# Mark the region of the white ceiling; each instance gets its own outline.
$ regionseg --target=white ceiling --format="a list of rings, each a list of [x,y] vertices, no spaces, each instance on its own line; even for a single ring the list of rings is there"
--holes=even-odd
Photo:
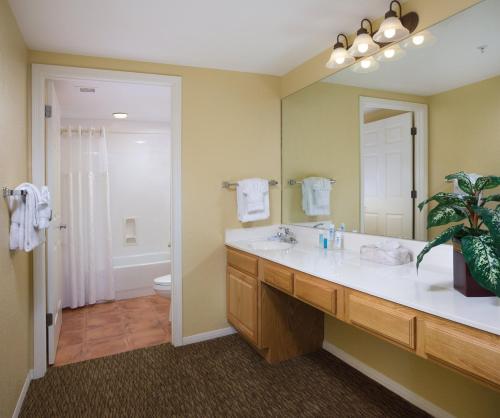
[[[9,0],[28,47],[37,50],[117,58],[280,75],[284,74],[332,45],[338,32],[351,33],[357,29],[362,18],[374,18],[382,16],[388,10],[389,0],[163,0]]]
[[[500,74],[500,0],[486,0],[481,3],[432,27],[430,31],[436,38],[435,43],[429,47],[416,50],[408,50],[406,55],[398,61],[382,63],[377,71],[363,74],[355,73],[349,67],[323,80],[327,82],[404,93],[428,96],[486,79]],[[478,46],[487,45],[484,53],[479,52]]]
[[[112,113],[119,112],[126,112],[129,116],[127,120],[147,122],[170,122],[171,106],[171,92],[169,87],[112,82],[86,81],[79,80],[75,81],[57,80],[55,83],[56,93],[61,106],[62,117],[66,119],[113,119]],[[95,93],[80,93],[80,87],[95,88]]]

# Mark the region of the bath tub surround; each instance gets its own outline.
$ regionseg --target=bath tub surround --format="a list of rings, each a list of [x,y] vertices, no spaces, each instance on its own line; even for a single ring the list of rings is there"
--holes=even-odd
[[[171,273],[171,265],[170,254],[166,252],[153,253],[127,256],[117,257],[113,257],[113,271],[115,283],[115,291],[117,300],[150,295],[154,295],[153,284],[154,279]]]

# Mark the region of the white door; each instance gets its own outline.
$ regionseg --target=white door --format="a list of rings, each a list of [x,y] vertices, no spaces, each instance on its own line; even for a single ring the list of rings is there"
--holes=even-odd
[[[46,115],[46,182],[51,195],[52,215],[52,220],[47,232],[47,313],[52,316],[52,325],[48,325],[48,364],[54,364],[62,321],[62,302],[63,288],[61,234],[64,227],[61,223],[61,198],[60,193],[61,187],[60,158],[60,143],[61,113],[53,82],[48,80],[46,92],[46,102],[51,110],[51,116]]]
[[[362,217],[362,233],[409,239],[413,239],[413,200],[411,196],[413,185],[413,149],[411,132],[413,116],[411,111],[400,115],[369,123],[363,125],[361,140],[362,165],[361,169],[362,177],[362,205],[361,209]]]

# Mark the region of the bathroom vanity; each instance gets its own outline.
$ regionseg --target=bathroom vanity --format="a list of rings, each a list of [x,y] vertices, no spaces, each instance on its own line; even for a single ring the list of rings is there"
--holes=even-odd
[[[417,278],[414,263],[403,266],[387,266],[360,260],[358,252],[353,247],[340,251],[325,251],[307,243],[296,245],[287,250],[252,250],[252,240],[230,240],[226,241],[227,251],[227,316],[229,321],[248,342],[270,363],[279,362],[321,348],[323,341],[324,314],[332,316],[346,323],[359,328],[415,354],[459,371],[495,388],[500,389],[500,306],[497,298],[465,298],[453,289],[448,269],[436,267],[422,268]]]

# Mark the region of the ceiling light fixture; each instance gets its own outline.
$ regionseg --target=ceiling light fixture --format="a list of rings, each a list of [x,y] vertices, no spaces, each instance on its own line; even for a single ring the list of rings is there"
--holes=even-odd
[[[128,116],[128,114],[124,112],[116,112],[112,114],[115,119],[126,119]]]
[[[401,19],[402,10],[400,2],[396,0],[392,0],[390,4],[390,10],[385,14],[385,18],[376,34],[373,36],[374,42],[384,43],[395,42],[399,41],[408,36],[410,32],[407,28],[403,26]],[[393,9],[395,3],[399,8],[399,17]]]
[[[357,35],[352,46],[348,50],[350,54],[354,57],[361,57],[373,54],[375,52],[380,49],[380,46],[373,41],[372,36],[373,33],[371,21],[365,18],[361,22],[361,28],[357,31]],[[366,21],[369,26],[370,30],[369,31],[363,26]]]
[[[337,35],[337,41],[334,46],[332,53],[328,62],[327,61],[326,67],[332,69],[336,68],[340,68],[352,64],[356,59],[350,55],[347,50],[349,47],[347,38],[345,34],[341,33],[342,34]],[[345,44],[340,41],[339,37],[343,37],[345,41]]]

